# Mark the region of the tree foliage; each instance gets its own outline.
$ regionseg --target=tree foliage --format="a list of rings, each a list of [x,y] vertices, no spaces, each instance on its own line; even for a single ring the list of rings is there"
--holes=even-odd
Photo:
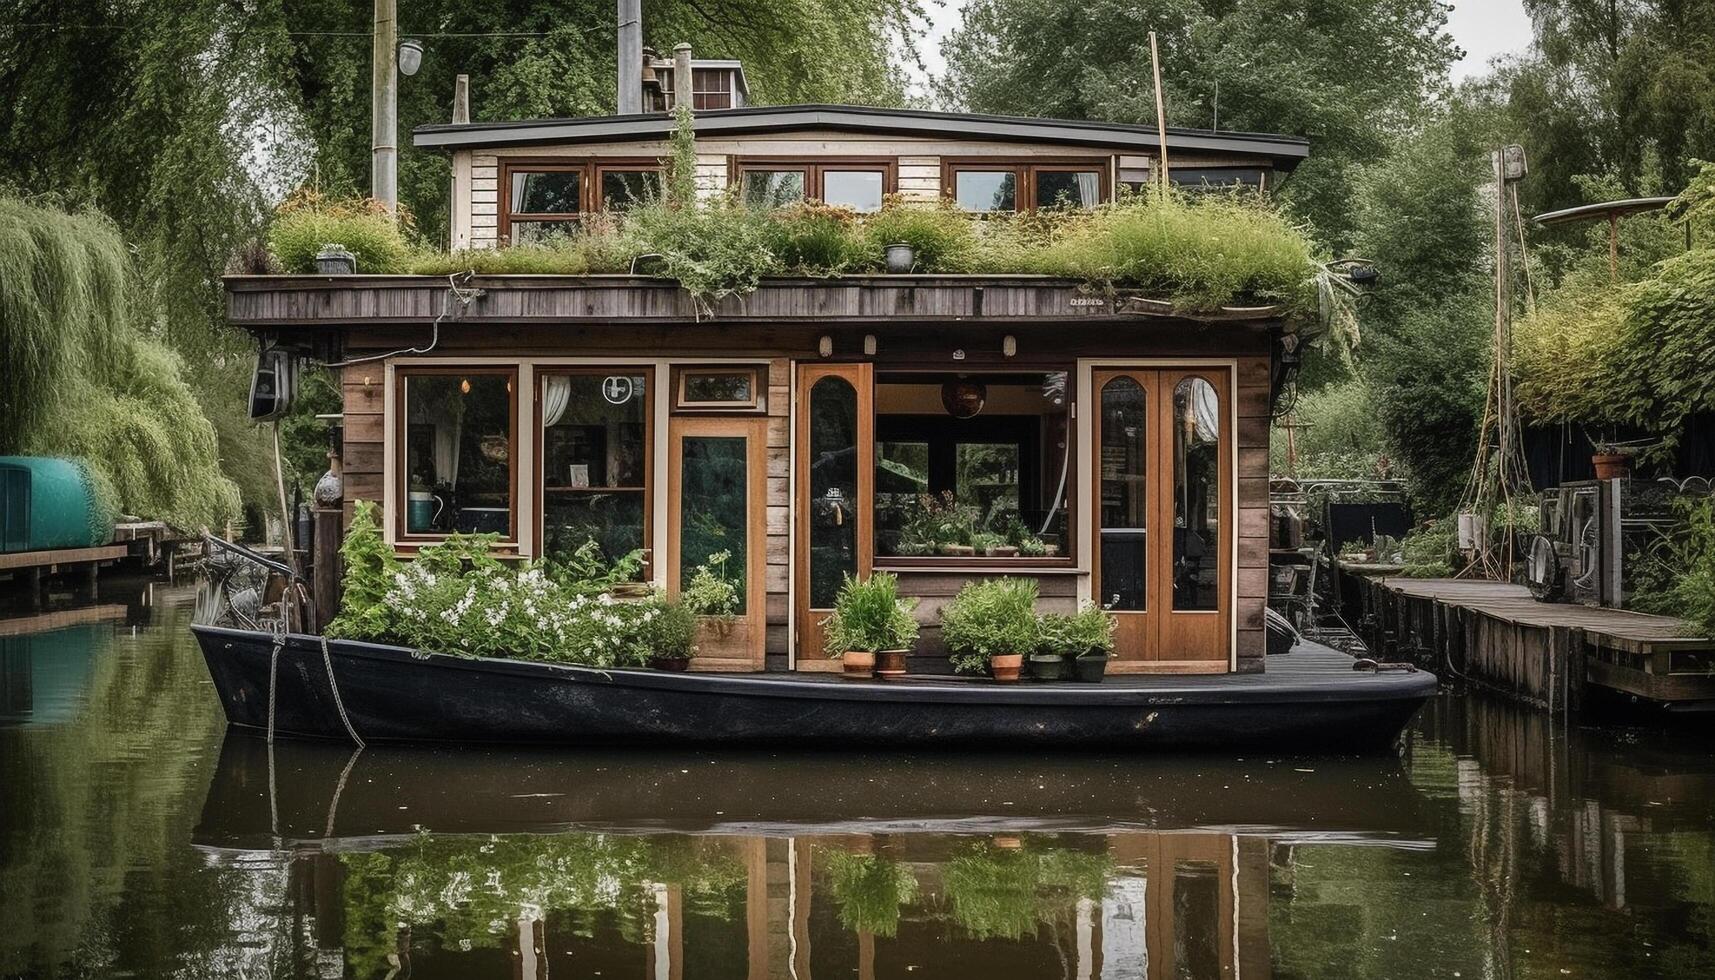
[[[1337,251],[1351,242],[1356,228],[1348,173],[1353,165],[1385,156],[1395,140],[1413,130],[1444,90],[1456,49],[1445,31],[1446,7],[1435,0],[1332,0],[1286,5],[1258,0],[1097,0],[1076,4],[1044,4],[1030,0],[974,0],[965,7],[963,23],[942,44],[949,68],[937,91],[948,105],[976,111],[1149,123],[1156,121],[1148,31],[1158,32],[1169,125],[1213,129],[1218,106],[1220,129],[1295,134],[1312,138],[1313,154],[1284,185],[1283,197]]]

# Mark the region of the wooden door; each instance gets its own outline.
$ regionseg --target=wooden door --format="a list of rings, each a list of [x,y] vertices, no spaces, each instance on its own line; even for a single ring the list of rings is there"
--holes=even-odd
[[[873,501],[874,455],[873,370],[865,364],[802,364],[798,366],[794,441],[794,583],[795,663],[798,670],[837,670],[837,662],[829,660],[823,651],[821,622],[832,612],[834,597],[845,575],[867,576],[873,561],[873,528],[869,526]]]
[[[706,670],[761,670],[764,665],[765,624],[766,474],[767,419],[759,417],[730,418],[674,416],[669,422],[668,542],[667,582],[669,595],[678,596],[700,565],[722,551],[729,553],[725,571],[741,593],[741,608],[733,624],[705,621],[700,628],[694,668]]]
[[[1229,374],[1226,369],[1097,369],[1093,374],[1095,418],[1093,451],[1096,535],[1091,594],[1112,611],[1117,621],[1114,671],[1222,672],[1230,659],[1231,560],[1233,543],[1231,436],[1228,420]]]

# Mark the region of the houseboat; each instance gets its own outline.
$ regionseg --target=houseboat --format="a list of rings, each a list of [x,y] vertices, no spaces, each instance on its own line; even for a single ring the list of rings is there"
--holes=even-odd
[[[610,557],[643,548],[646,580],[673,595],[720,544],[742,596],[733,628],[703,644],[688,677],[530,665],[496,680],[496,707],[475,714],[401,708],[397,692],[469,691],[477,664],[449,663],[443,676],[404,652],[336,642],[323,680],[324,645],[305,636],[285,648],[312,666],[282,682],[279,711],[313,734],[339,735],[328,706],[334,659],[352,658],[344,705],[388,737],[621,737],[643,717],[660,737],[790,740],[876,728],[877,712],[893,712],[900,742],[1038,729],[1044,741],[1124,743],[1155,727],[1166,742],[1228,742],[1252,738],[1390,741],[1436,685],[1428,673],[1354,673],[1350,657],[1305,647],[1265,664],[1270,414],[1301,353],[1299,328],[1275,306],[1187,313],[1158,298],[1042,276],[885,274],[766,279],[752,292],[703,304],[673,281],[646,275],[375,276],[229,276],[228,319],[272,347],[343,363],[342,478],[347,519],[356,500],[379,502],[387,542],[403,557],[456,531],[497,533],[507,555],[561,557],[593,538]],[[1173,183],[1272,188],[1309,154],[1306,141],[1282,136],[839,105],[754,106],[737,99],[694,115],[697,192],[762,205],[809,199],[868,213],[889,199],[983,215],[1054,206],[1095,207],[1159,179],[1163,152]],[[452,250],[503,248],[567,230],[660,185],[676,121],[667,111],[601,117],[421,126],[413,142],[449,155]],[[1101,687],[1043,684],[1005,691],[950,679],[937,614],[967,581],[1002,576],[1034,579],[1045,611],[1098,602],[1117,620],[1115,652]],[[894,572],[923,626],[906,685],[837,685],[822,633],[843,577]],[[201,631],[233,721],[257,725],[269,677],[268,643],[242,631]],[[989,547],[948,546],[923,531],[925,512],[944,501],[973,516]],[[716,61],[695,90],[743,92],[741,70]],[[563,715],[581,710],[602,715],[585,730]],[[809,700],[818,709],[799,717],[781,699]]]

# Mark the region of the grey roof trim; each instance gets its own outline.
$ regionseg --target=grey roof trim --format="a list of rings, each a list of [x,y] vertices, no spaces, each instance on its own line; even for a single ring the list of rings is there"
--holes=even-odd
[[[1664,209],[1677,198],[1665,196],[1627,199],[1581,206],[1542,214],[1532,218],[1535,223],[1549,225],[1613,216],[1618,217]]]
[[[1158,149],[1157,131],[1154,126],[835,105],[800,105],[796,106],[760,106],[705,112],[694,119],[697,134],[711,136],[775,132],[817,128],[935,137],[1063,144],[1149,152]],[[649,113],[632,115],[418,126],[413,134],[413,144],[422,148],[469,149],[589,143],[666,138],[674,124],[669,113]],[[1307,140],[1277,135],[1168,129],[1168,150],[1196,150],[1268,156],[1282,169],[1289,169],[1310,154]]]

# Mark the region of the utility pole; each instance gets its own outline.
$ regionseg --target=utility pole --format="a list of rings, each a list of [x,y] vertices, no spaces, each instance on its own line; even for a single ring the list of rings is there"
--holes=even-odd
[[[642,45],[641,0],[617,0],[617,88],[616,113],[623,115],[642,113]],[[687,97],[676,92],[676,97]]]
[[[397,19],[396,0],[374,0],[374,24],[372,66],[372,197],[385,205],[389,212],[397,213],[397,88],[398,84]]]

